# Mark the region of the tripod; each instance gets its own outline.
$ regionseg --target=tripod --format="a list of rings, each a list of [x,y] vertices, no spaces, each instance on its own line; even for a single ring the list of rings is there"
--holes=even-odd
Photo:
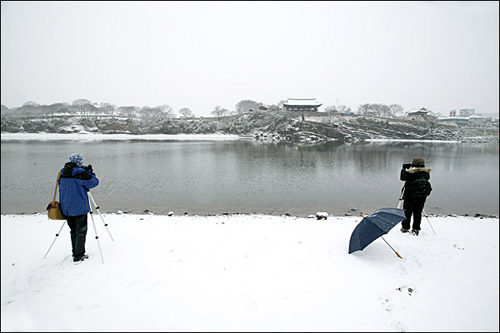
[[[90,191],[87,192],[89,199],[90,213],[93,221],[93,216],[92,205],[91,207],[90,202],[91,200],[93,204],[100,217],[103,224],[105,226],[112,241],[114,241],[113,237],[112,237],[110,232],[108,228],[107,229],[108,224],[106,223],[105,222],[99,210],[99,205],[98,207]]]
[[[108,228],[107,227],[108,224],[105,223],[103,218],[99,210],[99,206],[97,206],[93,197],[91,193],[87,190],[88,197],[89,201],[90,214],[95,234],[95,238],[97,242],[102,262],[103,263],[105,262],[104,261],[99,241],[99,236],[98,236],[93,215],[92,204],[93,204],[99,215],[104,225],[108,231],[108,233],[112,241],[114,241]],[[49,252],[67,221],[65,219],[59,230],[46,253],[44,257],[43,256],[44,260],[47,256]]]

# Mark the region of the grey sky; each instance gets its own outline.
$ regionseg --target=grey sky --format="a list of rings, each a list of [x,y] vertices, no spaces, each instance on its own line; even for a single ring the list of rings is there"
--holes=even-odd
[[[274,105],[288,97],[314,97],[325,105],[344,104],[355,110],[363,103],[401,104],[406,111],[422,107],[447,115],[451,109],[475,108],[477,113],[499,113],[499,5],[498,1],[482,2],[425,2],[337,2],[41,2],[17,2],[1,1],[1,103],[11,108],[32,101],[42,104],[69,102],[81,98],[118,105],[155,106],[168,103],[176,111],[187,106],[196,116],[209,115],[217,104],[232,111],[240,100],[249,99]]]

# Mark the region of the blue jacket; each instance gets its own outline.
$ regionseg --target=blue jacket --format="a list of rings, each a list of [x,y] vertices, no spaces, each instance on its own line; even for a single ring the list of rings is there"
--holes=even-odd
[[[59,184],[59,201],[63,215],[68,216],[73,216],[84,215],[90,212],[89,200],[87,190],[94,188],[100,183],[96,176],[92,170],[81,168],[74,163],[68,162],[61,171],[61,176]]]

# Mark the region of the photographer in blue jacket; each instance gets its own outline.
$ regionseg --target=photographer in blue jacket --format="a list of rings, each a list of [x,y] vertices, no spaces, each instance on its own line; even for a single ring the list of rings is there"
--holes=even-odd
[[[98,185],[99,181],[94,173],[91,165],[86,166],[82,166],[83,158],[81,154],[76,153],[70,155],[68,161],[61,170],[61,176],[59,186],[59,199],[62,212],[70,228],[72,248],[73,261],[78,262],[89,258],[85,251],[86,236],[88,227],[87,220],[87,215],[90,211],[90,206],[87,192]]]

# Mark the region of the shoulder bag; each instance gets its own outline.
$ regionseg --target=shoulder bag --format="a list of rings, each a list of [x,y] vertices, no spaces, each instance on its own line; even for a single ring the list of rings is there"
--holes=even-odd
[[[65,218],[63,214],[62,213],[59,202],[57,201],[56,200],[57,191],[61,175],[61,171],[59,171],[56,183],[55,191],[54,194],[53,199],[48,205],[46,209],[48,210],[48,218],[52,220],[65,220]]]

